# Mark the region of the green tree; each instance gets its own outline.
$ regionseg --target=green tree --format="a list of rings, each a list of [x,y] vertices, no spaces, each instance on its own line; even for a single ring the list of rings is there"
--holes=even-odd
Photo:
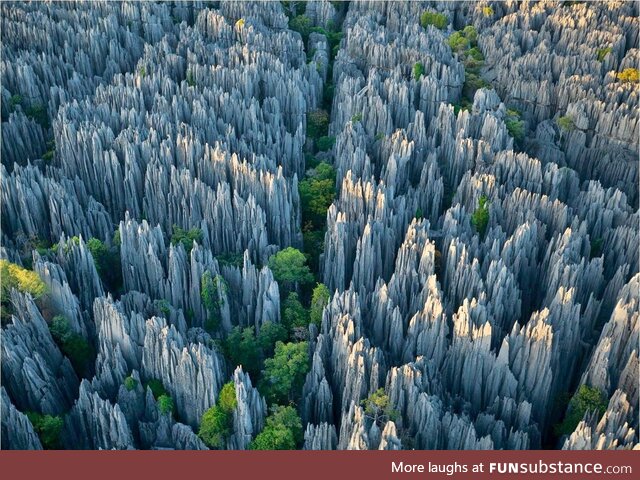
[[[332,166],[325,162],[321,162],[313,169],[308,170],[305,178],[299,182],[298,186],[301,202],[303,222],[311,222],[313,230],[318,230],[323,228],[326,223],[326,214],[335,197],[336,192],[335,188],[336,174],[335,170]]]
[[[443,14],[429,11],[426,11],[421,14],[420,19],[420,24],[423,28],[427,28],[428,25],[432,25],[441,30],[445,29],[449,22],[447,17]]]
[[[298,250],[292,247],[288,247],[269,257],[268,265],[277,281],[286,288],[290,289],[296,285],[301,284],[307,284],[313,281],[314,277],[306,263],[306,257]]]
[[[473,226],[482,238],[484,236],[488,225],[489,219],[489,209],[488,198],[486,195],[482,195],[479,199],[478,206],[472,215],[471,220]]]
[[[596,388],[585,385],[581,385],[569,403],[567,413],[562,423],[555,426],[555,433],[558,435],[568,435],[572,433],[587,412],[597,412],[599,418],[603,415],[606,410],[608,402],[605,393]]]
[[[568,115],[566,115],[558,118],[557,123],[560,128],[564,131],[567,132],[573,131],[575,128],[575,123],[572,117]]]
[[[272,413],[267,417],[263,431],[251,442],[249,448],[256,450],[293,450],[302,444],[303,436],[302,422],[296,410],[291,406],[281,406],[275,405],[272,410]]]
[[[107,247],[105,243],[96,238],[90,238],[87,243],[87,247],[92,255],[96,269],[107,289],[112,292],[116,292],[120,290],[122,286],[122,273],[119,246]]]
[[[37,433],[44,449],[61,449],[61,440],[60,436],[63,425],[63,418],[60,416],[45,415],[35,412],[26,412],[26,416],[32,424],[36,433]]]
[[[461,52],[469,47],[469,41],[461,31],[457,31],[450,35],[448,39],[448,43],[451,49],[455,52]]]
[[[204,325],[206,330],[213,333],[219,329],[221,318],[221,309],[224,305],[224,295],[227,291],[228,285],[222,276],[218,274],[212,277],[210,271],[205,271],[201,278],[201,299],[207,311],[208,315]]]
[[[175,245],[179,243],[182,243],[188,255],[190,253],[193,247],[193,243],[194,241],[199,244],[202,242],[202,231],[198,228],[192,228],[188,231],[181,228],[174,224],[171,239],[171,244]]]
[[[298,398],[304,382],[305,376],[309,369],[309,355],[307,342],[291,343],[285,344],[277,341],[274,356],[265,361],[265,367],[262,380],[259,384],[260,390],[271,403],[285,404]]]
[[[223,350],[225,355],[233,366],[241,365],[246,372],[255,380],[259,377],[262,364],[262,358],[260,345],[254,334],[254,327],[247,327],[243,329],[237,325],[230,333],[225,340],[223,344]]]
[[[217,404],[207,410],[203,415],[201,421],[198,435],[201,439],[208,447],[218,449],[224,448],[225,444],[233,429],[233,412],[237,405],[237,401],[234,382],[229,382],[223,386],[219,394]]]
[[[599,62],[603,62],[605,57],[612,51],[612,47],[607,47],[605,48],[601,48],[597,50],[597,58]]]
[[[419,80],[424,73],[425,71],[423,64],[419,62],[418,62],[414,64],[412,72],[413,72],[413,76],[416,81]]]
[[[134,390],[136,387],[138,382],[131,376],[127,376],[124,381],[124,385],[127,390],[130,391]]]
[[[333,136],[322,136],[317,140],[316,145],[318,150],[321,151],[326,151],[331,149],[334,145],[337,139]]]
[[[305,15],[297,15],[289,20],[289,29],[300,33],[306,45],[308,37],[311,32],[312,24],[311,19]]]
[[[324,307],[327,305],[330,299],[330,293],[327,287],[322,283],[318,283],[313,291],[311,300],[309,316],[310,322],[320,327],[322,322],[322,316]]]
[[[395,418],[396,412],[391,408],[390,401],[388,396],[383,388],[380,388],[361,401],[366,416],[370,418],[380,426],[386,422]]]
[[[157,400],[163,395],[168,395],[168,393],[164,387],[163,383],[159,379],[153,378],[146,383],[145,391],[148,387],[151,391],[155,399]]]
[[[172,415],[174,410],[174,402],[171,396],[167,395],[168,394],[163,394],[158,398],[157,403],[158,408],[161,414],[166,415]]]
[[[283,325],[290,331],[297,327],[307,327],[309,322],[309,314],[300,301],[297,292],[290,292],[282,305],[282,317]]]
[[[329,118],[329,113],[325,110],[319,109],[307,113],[307,136],[314,139],[317,139],[323,136],[326,136],[328,132]]]
[[[49,325],[50,332],[53,338],[60,348],[63,354],[69,358],[74,369],[80,376],[84,376],[88,374],[91,361],[94,355],[93,347],[84,337],[71,330],[68,320],[63,315],[58,315],[54,317]]]
[[[525,133],[524,121],[520,119],[520,114],[515,110],[507,110],[507,115],[505,119],[505,124],[508,131],[511,136],[518,142],[523,141]]]
[[[275,323],[268,321],[261,326],[257,339],[260,348],[263,354],[263,358],[270,357],[274,354],[275,346],[278,341],[284,342],[288,337],[288,333],[286,327],[279,323]]]

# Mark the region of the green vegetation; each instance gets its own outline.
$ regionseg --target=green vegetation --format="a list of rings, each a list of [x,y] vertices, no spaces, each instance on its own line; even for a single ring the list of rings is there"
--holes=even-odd
[[[327,287],[322,283],[318,283],[314,289],[312,294],[309,315],[310,322],[320,327],[322,322],[322,313],[324,308],[328,303],[330,299],[330,293]]]
[[[306,257],[298,250],[292,247],[288,247],[269,257],[268,265],[274,276],[281,286],[285,287],[285,290],[290,290],[298,284],[307,284],[313,281],[314,277],[306,263]]]
[[[597,50],[597,59],[599,62],[603,62],[605,57],[612,51],[612,47],[607,47],[605,48],[601,48]]]
[[[242,267],[244,262],[244,257],[243,253],[227,253],[221,254],[215,257],[218,262],[219,266],[225,266]]]
[[[312,28],[312,23],[309,17],[305,15],[297,15],[289,20],[289,29],[297,32],[301,34],[303,41],[306,45],[308,37],[311,32]]]
[[[418,81],[424,73],[425,71],[423,64],[419,62],[418,62],[414,64],[412,72],[415,80]]]
[[[201,278],[201,299],[208,313],[208,317],[205,321],[205,329],[210,332],[214,332],[219,328],[221,319],[221,309],[224,305],[224,295],[227,291],[228,287],[227,283],[221,275],[217,275],[212,277],[210,271],[205,271]]]
[[[418,206],[414,215],[414,217],[416,220],[420,220],[423,219],[423,212],[421,208],[419,207]]]
[[[276,343],[274,356],[266,360],[262,379],[258,386],[260,390],[270,403],[285,404],[297,400],[304,382],[305,376],[309,369],[309,355],[307,342],[291,343],[284,343],[280,341]]]
[[[94,355],[93,347],[85,338],[71,330],[68,320],[63,315],[58,315],[54,317],[49,325],[50,332],[53,338],[59,346],[63,354],[68,357],[75,371],[81,376],[86,376],[89,372],[90,365]]]
[[[371,394],[365,399],[361,401],[366,416],[372,419],[377,424],[381,426],[386,422],[395,418],[397,414],[391,407],[389,398],[384,389],[385,388],[380,388]]]
[[[258,336],[255,335],[255,330],[253,326],[243,328],[237,325],[222,343],[221,348],[225,356],[233,366],[242,365],[244,371],[249,373],[255,384],[260,378],[264,359],[274,354],[275,344],[279,341],[285,341],[289,335],[287,329],[281,324],[277,324],[269,321],[264,323],[261,327]]]
[[[33,120],[40,125],[43,129],[48,130],[50,126],[50,120],[47,111],[46,106],[38,103],[34,103],[27,106],[24,102],[22,96],[18,94],[15,94],[10,97],[9,104],[9,108],[10,112],[15,111],[15,106],[20,105],[25,115]]]
[[[463,86],[462,97],[460,105],[454,107],[455,114],[462,109],[468,109],[472,104],[475,93],[479,88],[487,88],[490,86],[480,75],[480,71],[484,63],[484,57],[477,45],[477,31],[474,26],[468,25],[463,30],[455,32],[449,37],[448,42],[453,52],[458,54],[465,68],[465,82]]]
[[[162,394],[157,400],[157,405],[159,410],[162,415],[172,415],[174,410],[174,403],[173,398],[166,394]]]
[[[121,266],[120,251],[119,246],[113,245],[112,247],[108,247],[100,240],[96,238],[90,238],[87,243],[87,247],[93,256],[94,262],[96,269],[108,291],[115,293],[120,291],[123,283]]]
[[[265,428],[250,444],[248,449],[257,450],[294,450],[302,444],[303,436],[302,422],[295,409],[290,406],[274,406],[271,415],[267,416]]]
[[[173,232],[171,238],[171,244],[175,245],[179,243],[183,243],[182,244],[189,255],[193,247],[193,242],[200,243],[202,242],[202,231],[198,228],[192,228],[187,231],[181,228],[176,225],[173,225]]]
[[[304,339],[309,322],[309,314],[300,301],[297,292],[290,292],[282,304],[282,321],[284,326],[297,338]]]
[[[331,136],[322,136],[317,140],[316,145],[318,151],[326,151],[331,149],[335,145],[336,139],[335,137]]]
[[[427,28],[428,25],[432,25],[437,28],[441,30],[445,29],[449,22],[447,17],[443,14],[429,11],[426,11],[421,14],[420,19],[420,24],[423,28]]]
[[[336,177],[336,173],[333,167],[326,162],[322,162],[313,169],[308,170],[304,179],[300,181],[298,186],[300,195],[303,223],[311,222],[310,230],[319,230],[323,229],[326,223],[326,213],[333,201],[336,193],[335,187]]]
[[[10,97],[9,104],[10,110],[14,110],[16,105],[22,105],[23,99],[21,95],[19,94],[15,94]]]
[[[131,391],[135,389],[138,383],[132,376],[127,376],[124,381],[124,385],[127,390]]]
[[[361,122],[363,117],[361,113],[359,113],[354,115],[353,115],[350,120],[353,123]]]
[[[47,151],[42,155],[42,159],[47,163],[51,163],[54,157],[55,151],[55,141],[50,139],[47,143]]]
[[[232,366],[242,365],[244,371],[249,373],[250,377],[255,381],[259,378],[262,365],[263,356],[261,347],[255,335],[254,326],[243,328],[236,326],[230,333],[225,340],[222,347],[225,356],[230,362]]]
[[[592,239],[590,243],[590,259],[596,258],[601,256],[602,255],[602,251],[603,243],[604,242],[603,238],[595,238],[597,239]]]
[[[524,139],[525,134],[525,130],[524,121],[520,119],[520,114],[518,111],[509,109],[507,111],[507,115],[505,119],[505,124],[508,131],[511,136],[519,143]]]
[[[283,342],[288,338],[288,333],[285,326],[279,323],[275,323],[268,321],[261,326],[259,334],[257,336],[258,343],[263,355],[263,358],[269,357],[273,355],[275,350],[275,346],[279,341]]]
[[[143,66],[139,68],[138,72],[140,76],[144,78],[146,75],[146,68]]]
[[[328,131],[329,119],[329,113],[325,110],[319,109],[307,113],[307,136],[313,139],[319,139],[320,137],[327,136]]]
[[[63,425],[63,418],[60,416],[45,415],[35,412],[26,412],[26,416],[32,424],[36,433],[37,433],[44,449],[54,450],[62,448],[60,436]]]
[[[188,71],[186,77],[186,81],[189,87],[195,87],[196,83],[192,72],[190,71]]]
[[[606,395],[598,389],[585,385],[581,385],[569,403],[568,410],[563,422],[554,428],[556,435],[568,435],[572,433],[587,412],[598,412],[598,418],[602,416],[606,410],[608,403]]]
[[[488,198],[486,195],[482,195],[479,199],[478,206],[474,212],[471,217],[471,222],[474,227],[481,237],[484,237],[488,225],[489,219],[489,209]]]
[[[636,83],[640,81],[640,71],[635,68],[625,68],[622,72],[618,72],[616,75],[617,79],[625,83]]]
[[[219,394],[217,404],[206,411],[202,417],[198,435],[203,442],[210,448],[221,449],[225,446],[227,439],[231,435],[233,427],[233,412],[237,405],[237,401],[234,382],[229,382],[223,386]]]
[[[165,395],[169,395],[162,383],[159,379],[153,378],[146,383],[145,388],[145,392],[148,387],[150,389],[155,399],[158,400],[160,396]]]
[[[469,41],[460,30],[450,35],[448,39],[448,43],[451,49],[455,52],[459,53],[469,48]]]
[[[559,118],[558,117],[557,123],[561,130],[567,132],[573,131],[576,127],[575,128],[575,123],[572,117],[568,115],[566,115]]]

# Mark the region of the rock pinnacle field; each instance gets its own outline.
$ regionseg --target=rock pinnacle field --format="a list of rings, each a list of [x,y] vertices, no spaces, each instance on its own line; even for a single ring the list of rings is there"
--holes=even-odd
[[[1,149],[1,266],[0,393],[1,449],[362,450],[639,449],[640,224],[639,167],[640,20],[638,2],[507,1],[413,2],[359,1],[228,1],[102,2],[2,2],[0,75]]]

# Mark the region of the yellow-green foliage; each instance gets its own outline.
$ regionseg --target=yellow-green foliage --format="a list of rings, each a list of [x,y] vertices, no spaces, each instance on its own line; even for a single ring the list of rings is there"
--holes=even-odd
[[[612,48],[610,47],[605,47],[607,48],[602,48],[597,50],[597,58],[599,62],[602,62],[607,55],[612,51]]]
[[[7,301],[10,290],[14,288],[24,293],[30,293],[35,298],[39,298],[48,291],[46,286],[37,273],[23,268],[2,258],[0,261],[1,298],[3,303]]]
[[[637,83],[640,79],[640,71],[635,68],[626,68],[621,72],[617,72],[616,76],[621,82],[628,83]]]
[[[423,28],[427,28],[428,25],[432,25],[439,29],[443,30],[448,24],[448,18],[444,14],[428,11],[424,11],[420,18],[420,23]]]
[[[559,118],[558,117],[557,123],[560,128],[564,131],[568,132],[574,130],[575,128],[575,124],[573,118],[570,116],[566,115]]]
[[[489,17],[493,15],[494,13],[494,11],[492,7],[490,6],[486,6],[482,7],[482,12],[485,17]]]

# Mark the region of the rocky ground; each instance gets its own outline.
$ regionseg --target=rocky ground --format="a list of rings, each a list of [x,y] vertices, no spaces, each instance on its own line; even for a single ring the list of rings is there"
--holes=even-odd
[[[2,3],[1,118],[2,284],[1,376],[2,448],[130,449],[283,448],[328,449],[638,449],[639,224],[638,166],[639,22],[636,2],[322,2],[311,2]]]

